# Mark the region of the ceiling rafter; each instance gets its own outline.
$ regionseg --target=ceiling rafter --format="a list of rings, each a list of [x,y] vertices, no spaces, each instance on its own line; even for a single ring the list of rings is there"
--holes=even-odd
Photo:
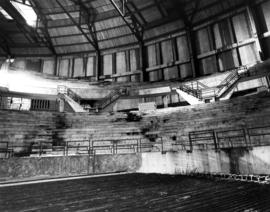
[[[35,29],[29,26],[24,18],[13,5],[9,0],[1,0],[0,2],[0,6],[12,17],[16,24],[19,30],[23,33],[27,40],[31,43],[35,43],[41,46],[41,44],[47,45],[46,44],[41,38]],[[21,2],[22,4],[26,2]],[[29,6],[28,4],[27,6]]]
[[[189,20],[190,23],[192,23],[194,19],[194,18],[197,13],[198,12],[201,1],[202,0],[196,0],[195,5],[194,11],[193,12]]]
[[[96,17],[92,14],[91,14],[89,10],[95,10],[92,8],[87,8],[81,0],[70,0],[74,3],[80,6],[81,10],[82,13],[82,10],[85,14],[86,12],[87,18],[86,16],[87,20],[86,22],[88,29],[89,33],[92,39],[95,44],[97,52],[98,51],[100,51],[99,48],[97,34],[97,32],[94,24],[95,20]]]
[[[144,31],[142,26],[133,15],[132,13],[127,6],[125,1],[121,2],[123,3],[122,8],[125,8],[125,10],[121,10],[115,1],[116,0],[110,0],[111,3],[117,11],[119,15],[129,28],[131,31],[135,36],[139,42],[143,42],[143,31]],[[128,10],[130,16],[126,16],[126,10]]]
[[[145,26],[147,23],[147,22],[137,7],[132,1],[131,1],[126,2],[130,5],[131,5],[131,6],[135,11],[135,13],[133,12],[135,14],[139,14],[138,15],[142,21]]]
[[[162,3],[157,0],[154,0],[155,3],[159,11],[163,18],[167,16],[168,15],[166,10],[163,10],[163,9],[160,3]]]
[[[87,40],[95,49],[97,51],[99,51],[98,47],[95,42],[91,39],[89,37],[87,34],[88,33],[85,33],[80,24],[76,22],[76,21],[71,15],[65,8],[59,0],[55,0],[57,3],[68,16],[71,21],[72,21],[74,25],[76,25],[79,30]]]
[[[49,33],[48,28],[47,20],[44,15],[41,9],[33,0],[29,0],[30,3],[36,13],[40,17],[42,24],[43,22],[44,27],[41,28],[42,31],[48,44],[47,45],[48,48],[52,51],[53,55],[57,56],[57,53],[55,49]]]

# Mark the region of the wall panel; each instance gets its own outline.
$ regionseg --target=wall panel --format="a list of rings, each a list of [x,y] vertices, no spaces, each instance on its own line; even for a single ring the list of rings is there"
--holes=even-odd
[[[157,56],[156,45],[154,44],[155,45],[151,45],[147,47],[148,59],[148,67],[150,67],[158,65],[157,60]]]
[[[163,70],[164,76],[164,80],[175,79],[179,78],[178,67],[176,66],[172,67],[166,68]]]
[[[200,74],[201,76],[211,74],[216,72],[217,70],[216,56],[210,56],[212,57],[208,57],[200,60]]]
[[[239,48],[240,58],[241,56],[242,65],[253,64],[257,62],[258,60],[255,44],[251,44],[249,45],[243,46]]]
[[[112,56],[111,54],[109,55],[104,55],[103,58],[103,75],[112,75],[112,71],[113,69],[112,64],[113,66],[112,61]]]
[[[88,57],[87,66],[87,74],[85,75],[90,76],[95,76],[95,71],[94,73],[95,67],[94,63],[95,65],[95,57]]]
[[[126,65],[125,52],[118,52],[116,55],[116,66],[117,74],[122,74],[126,72]]]
[[[197,53],[200,54],[208,52],[212,50],[213,50],[213,46],[212,41],[210,28],[208,27],[201,29],[196,32],[196,39]]]
[[[162,57],[163,64],[169,63],[173,61],[174,61],[173,50],[172,44],[171,40],[166,40],[168,41],[164,41],[161,43]]]
[[[49,60],[44,60],[43,63],[42,71],[45,75],[46,74],[54,75],[54,72],[55,60],[53,59]]]
[[[66,77],[68,77],[69,69],[69,59],[63,59],[59,61],[59,76]]]
[[[232,30],[232,28],[228,19],[227,19],[218,23],[213,26],[213,30],[215,39],[215,44],[217,49],[226,46],[233,44],[234,42]]]
[[[149,79],[151,82],[156,81],[164,80],[163,79],[163,73],[162,72],[164,71],[160,70],[155,70],[157,71],[153,71],[149,72]]]
[[[238,15],[233,17],[232,19],[235,32],[236,38],[238,42],[246,40],[250,38],[251,38],[251,31],[248,20],[247,15],[246,13],[242,13]]]
[[[139,60],[138,49],[132,49],[134,50],[130,50],[130,55],[129,53],[130,61],[130,69],[131,71],[135,71],[139,69]]]
[[[181,79],[183,79],[188,78],[193,76],[192,69],[192,67],[190,63],[186,63],[188,64],[184,64],[179,66],[180,68],[180,75]]]
[[[239,63],[237,52],[237,50],[235,49],[231,50],[228,51],[224,52],[223,52],[218,55],[218,59],[219,67],[220,71],[223,71],[237,67],[239,67],[240,64]]]
[[[177,45],[178,59],[178,61],[183,62],[189,61],[190,59],[189,47],[187,37],[185,36],[180,36],[182,37],[177,37],[176,41]]]
[[[260,6],[262,6],[262,11],[265,19],[266,27],[267,25],[267,30],[270,31],[270,1],[268,1],[264,3]]]
[[[83,58],[75,58],[74,63],[74,76],[72,77],[84,77],[85,75],[83,67]]]

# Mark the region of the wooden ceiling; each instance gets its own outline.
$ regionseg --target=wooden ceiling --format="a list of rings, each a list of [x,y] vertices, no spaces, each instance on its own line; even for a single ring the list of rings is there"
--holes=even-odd
[[[1,0],[0,5],[14,20],[9,20],[0,14],[0,55],[44,56],[55,55],[62,55],[88,53],[137,45],[152,40],[156,39],[187,28],[191,28],[220,14],[233,10],[244,5],[249,1],[241,0],[138,0],[27,0]],[[38,16],[37,27],[32,27],[28,26],[24,18],[14,7],[10,2],[15,1],[25,4],[29,4],[35,11]]]

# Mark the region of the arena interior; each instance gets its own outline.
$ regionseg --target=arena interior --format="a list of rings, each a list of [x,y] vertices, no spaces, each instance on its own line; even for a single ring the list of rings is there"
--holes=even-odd
[[[259,212],[270,212],[270,0],[0,0],[0,211],[81,211],[142,211]]]

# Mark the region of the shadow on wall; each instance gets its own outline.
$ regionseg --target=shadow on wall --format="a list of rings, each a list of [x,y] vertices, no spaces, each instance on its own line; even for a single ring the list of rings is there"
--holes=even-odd
[[[65,144],[65,142],[63,136],[61,136],[61,132],[58,130],[61,130],[66,129],[71,127],[67,124],[66,114],[64,113],[58,113],[55,117],[55,130],[53,130],[52,137],[52,145],[55,146],[64,146]]]
[[[160,129],[160,125],[159,120],[158,118],[153,118],[151,121],[141,128],[141,132],[143,136],[147,139],[152,142],[155,142],[157,138],[158,138],[160,134],[158,130]]]
[[[246,148],[231,148],[229,149],[223,149],[223,150],[227,155],[229,157],[230,167],[230,173],[233,174],[241,174],[240,169],[240,161],[242,157],[249,154],[249,150]]]

